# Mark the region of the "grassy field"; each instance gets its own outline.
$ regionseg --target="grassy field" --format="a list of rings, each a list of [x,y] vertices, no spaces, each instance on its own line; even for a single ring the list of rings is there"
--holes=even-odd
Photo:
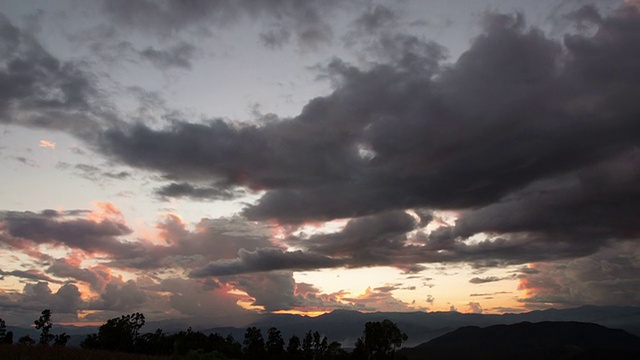
[[[53,359],[70,360],[161,360],[170,359],[167,357],[161,357],[144,355],[120,353],[97,350],[85,350],[77,348],[60,348],[37,346],[25,346],[15,345],[13,346],[0,346],[0,358],[4,360],[49,360]]]

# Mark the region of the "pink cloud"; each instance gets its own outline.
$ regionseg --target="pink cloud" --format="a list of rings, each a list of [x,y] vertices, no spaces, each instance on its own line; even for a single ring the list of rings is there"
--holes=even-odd
[[[56,144],[55,142],[43,139],[39,141],[39,146],[43,148],[47,148],[55,150],[56,146]]]
[[[469,302],[467,308],[467,312],[471,313],[480,314],[483,312],[483,309],[480,303],[478,302]]]

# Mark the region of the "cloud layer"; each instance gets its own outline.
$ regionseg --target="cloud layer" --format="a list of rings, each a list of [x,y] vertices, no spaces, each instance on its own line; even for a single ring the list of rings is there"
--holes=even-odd
[[[327,294],[310,284],[294,282],[293,272],[304,270],[391,266],[410,274],[424,271],[427,263],[469,263],[478,268],[536,263],[518,274],[524,304],[640,304],[636,293],[640,202],[640,104],[640,10],[630,5],[602,15],[594,6],[584,7],[565,18],[577,27],[560,38],[528,25],[523,14],[485,14],[482,31],[456,61],[448,62],[444,46],[397,30],[398,15],[388,7],[376,6],[355,17],[347,43],[368,37],[368,51],[378,54],[366,64],[352,64],[337,58],[314,70],[335,82],[329,94],[310,99],[296,117],[264,116],[256,121],[234,121],[222,118],[192,119],[140,89],[129,91],[148,96],[148,106],[170,114],[152,122],[117,111],[88,64],[57,59],[31,34],[0,15],[0,122],[6,125],[62,131],[74,136],[111,163],[149,172],[166,184],[154,191],[160,202],[179,197],[195,201],[235,200],[254,194],[259,200],[245,203],[240,214],[225,219],[203,218],[191,227],[173,213],[156,223],[154,239],[140,239],[115,206],[102,203],[100,214],[83,211],[0,211],[0,247],[25,254],[31,262],[21,270],[2,268],[0,275],[27,282],[21,293],[0,293],[2,307],[35,309],[46,302],[65,315],[80,311],[113,313],[150,305],[179,317],[201,317],[213,310],[213,305],[195,306],[215,297],[216,315],[231,314],[247,319],[249,313],[237,305],[268,311],[348,308],[406,310],[414,307],[392,296],[398,285],[373,288],[358,297],[338,292]],[[192,61],[202,53],[180,36],[193,31],[212,37],[210,31],[251,18],[281,24],[266,28],[257,41],[276,51],[294,39],[309,50],[330,42],[334,36],[327,15],[352,6],[339,1],[192,2],[168,1],[106,1],[100,4],[109,20],[123,29],[170,39],[166,48],[113,41],[118,48],[93,49],[133,54],[161,69],[192,69]],[[91,180],[106,176],[124,182],[130,172],[105,172],[93,165],[79,164],[74,167]],[[338,219],[345,224],[340,229],[305,233],[302,225]],[[473,287],[508,279],[501,276],[480,276],[469,279]],[[455,221],[445,222],[437,217],[443,211],[455,212]],[[483,312],[480,303],[468,302],[469,312]],[[287,229],[282,237],[273,236],[274,228]],[[137,275],[127,280],[115,270]],[[52,249],[66,253],[65,257],[47,253]]]

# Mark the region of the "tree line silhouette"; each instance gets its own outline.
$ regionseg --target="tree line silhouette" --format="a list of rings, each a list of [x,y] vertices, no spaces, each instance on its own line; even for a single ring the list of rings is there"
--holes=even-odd
[[[99,350],[170,357],[176,358],[222,360],[229,359],[306,360],[383,360],[401,358],[396,352],[407,339],[407,335],[401,332],[395,323],[387,319],[380,322],[366,322],[363,336],[357,339],[351,352],[345,350],[339,342],[330,340],[322,334],[310,330],[301,338],[296,335],[291,336],[286,343],[280,330],[274,327],[268,328],[265,341],[261,329],[254,326],[246,328],[242,344],[231,335],[223,336],[217,333],[206,334],[189,328],[185,331],[166,333],[161,329],[149,333],[141,334],[140,330],[145,324],[144,314],[138,312],[109,320],[99,328],[97,333],[87,335],[80,345],[82,349]],[[51,310],[47,309],[34,322],[35,329],[40,331],[39,346],[65,347],[70,337],[64,333],[56,335],[52,334]],[[13,333],[6,330],[5,320],[0,319],[0,345],[5,346],[13,344]],[[18,340],[18,344],[24,346],[34,346],[36,341],[25,335]]]
[[[38,344],[41,345],[48,346],[53,340],[53,346],[58,347],[64,347],[70,338],[70,336],[65,333],[55,335],[50,332],[53,324],[51,321],[51,311],[48,309],[42,311],[40,317],[34,321],[34,327],[41,332]],[[13,331],[7,331],[6,322],[0,317],[0,345],[9,345],[13,344]],[[24,335],[16,342],[21,345],[34,345],[36,341],[28,335]]]

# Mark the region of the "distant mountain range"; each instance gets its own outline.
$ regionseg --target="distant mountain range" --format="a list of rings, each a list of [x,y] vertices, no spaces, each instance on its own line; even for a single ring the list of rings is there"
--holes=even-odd
[[[526,322],[508,325],[495,325],[483,328],[472,326],[463,327],[413,348],[404,348],[399,352],[411,359],[495,359],[631,359],[635,360],[640,359],[640,338],[625,331],[610,329],[597,324],[577,322],[547,322],[534,323]]]
[[[400,329],[409,336],[405,346],[415,346],[462,327],[467,326],[476,326],[483,327],[501,324],[513,324],[523,322],[566,321],[588,322],[614,329],[622,329],[640,337],[640,307],[617,307],[583,306],[576,308],[559,310],[553,309],[516,314],[493,315],[489,314],[469,314],[454,312],[411,312],[407,313],[391,312],[362,313],[357,311],[339,310],[313,318],[296,315],[265,315],[251,325],[261,328],[264,335],[269,327],[273,326],[279,329],[286,338],[294,334],[301,337],[309,330],[318,331],[332,340],[338,341],[346,348],[352,348],[357,338],[361,336],[366,322],[388,319],[396,323]],[[231,334],[237,339],[243,339],[245,328],[220,327],[202,330],[207,333],[216,332],[222,335]]]
[[[468,326],[485,327],[502,324],[506,325],[524,322],[564,321],[585,322],[597,324],[613,329],[621,329],[640,337],[640,307],[621,307],[583,306],[577,308],[557,310],[553,309],[516,314],[493,315],[489,314],[467,314],[455,312],[413,312],[407,313],[389,312],[362,313],[357,311],[339,310],[316,317],[281,314],[265,314],[249,326],[261,327],[264,337],[268,328],[275,327],[281,331],[286,340],[294,334],[302,337],[308,331],[318,331],[333,341],[338,341],[346,348],[352,348],[357,338],[361,336],[366,322],[388,319],[396,323],[400,329],[409,336],[405,346],[413,347],[460,328]],[[58,326],[54,323],[51,333],[58,334],[64,332],[71,335],[69,345],[78,345],[87,334],[97,332],[97,327]],[[148,322],[141,331],[152,332],[159,327],[166,332],[186,330],[187,324],[164,321],[162,322]],[[213,327],[199,330],[205,333],[218,333],[224,336],[230,334],[237,340],[242,341],[246,327]],[[8,330],[14,331],[14,341],[26,334],[37,340],[39,333],[33,329],[8,326]]]

